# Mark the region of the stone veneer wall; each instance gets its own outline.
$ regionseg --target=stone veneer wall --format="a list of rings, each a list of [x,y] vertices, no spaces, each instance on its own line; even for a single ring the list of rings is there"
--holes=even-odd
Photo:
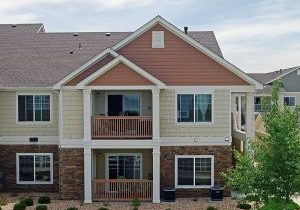
[[[231,146],[163,146],[160,148],[161,154],[161,186],[162,188],[167,187],[175,187],[175,155],[214,155],[214,167],[215,171],[214,173],[215,177],[214,181],[215,185],[223,185],[224,183],[223,179],[220,177],[220,173],[228,168],[232,165],[232,155]],[[176,189],[176,197],[199,197],[206,196],[204,197],[210,196],[210,189]],[[225,189],[225,195],[227,196],[229,195],[229,191]]]
[[[3,192],[13,192],[17,193],[22,192],[38,192],[45,193],[49,192],[54,193],[58,193],[59,189],[59,176],[58,167],[59,169],[58,146],[56,145],[0,145],[0,171],[4,171],[4,179]],[[16,153],[53,153],[53,184],[33,185],[23,185],[25,184],[20,185],[16,184]]]
[[[63,199],[83,199],[84,195],[84,150],[82,149],[77,149],[73,148],[67,149],[63,148],[65,149],[60,149],[60,197]]]

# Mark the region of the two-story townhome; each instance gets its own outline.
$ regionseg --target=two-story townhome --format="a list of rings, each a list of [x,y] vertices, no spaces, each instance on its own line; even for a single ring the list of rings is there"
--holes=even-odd
[[[224,59],[213,32],[209,31],[182,31],[158,15],[134,32],[46,33],[42,24],[16,25],[0,25],[0,172],[3,192],[54,192],[66,199],[83,198],[86,203],[103,200],[122,201],[137,198],[147,201],[160,202],[161,190],[167,187],[175,188],[177,197],[187,197],[208,196],[210,186],[224,184],[220,173],[232,165],[232,143],[233,135],[249,138],[254,137],[252,113],[244,116],[242,112],[253,113],[253,96],[257,88],[262,88],[261,84]],[[232,119],[240,123],[232,129]],[[241,110],[243,102],[246,106],[245,110]]]

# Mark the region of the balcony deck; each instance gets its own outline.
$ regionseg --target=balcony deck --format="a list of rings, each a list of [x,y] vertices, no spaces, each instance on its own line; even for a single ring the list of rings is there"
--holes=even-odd
[[[152,139],[152,116],[92,116],[91,121],[91,135],[92,139]]]

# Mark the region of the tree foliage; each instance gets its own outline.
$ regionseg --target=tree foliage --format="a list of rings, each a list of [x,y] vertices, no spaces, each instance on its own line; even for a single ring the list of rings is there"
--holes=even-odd
[[[286,203],[285,209],[288,209],[288,204],[293,195],[297,195],[300,191],[300,143],[299,108],[293,109],[289,107],[280,105],[279,100],[280,82],[274,82],[272,95],[268,103],[271,104],[268,112],[263,115],[266,130],[266,134],[260,134],[256,140],[255,139],[246,154],[235,154],[236,160],[236,166],[228,170],[224,175],[228,185],[235,188],[243,193],[257,197],[257,201],[267,202],[270,198],[283,199]]]

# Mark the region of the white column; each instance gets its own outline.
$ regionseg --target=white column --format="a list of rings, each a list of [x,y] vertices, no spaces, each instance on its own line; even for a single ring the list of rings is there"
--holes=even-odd
[[[160,146],[154,146],[153,149],[153,203],[160,203]]]
[[[246,130],[246,147],[248,147],[249,143],[250,140],[254,138],[254,103],[254,93],[250,92],[249,91],[246,95]]]
[[[92,182],[91,178],[92,174],[92,165],[91,167],[92,161],[91,148],[89,147],[85,147],[84,150],[84,203],[92,203]]]
[[[84,141],[91,141],[91,90],[84,89],[83,92],[83,98],[84,102],[83,106],[84,110]]]
[[[242,123],[241,121],[242,117],[241,119],[242,113],[242,106],[241,97],[242,99],[241,95],[238,95],[238,121],[237,126],[238,130],[241,130],[241,123]]]
[[[153,141],[159,141],[160,137],[160,90],[159,88],[156,88],[152,89],[152,123]]]

